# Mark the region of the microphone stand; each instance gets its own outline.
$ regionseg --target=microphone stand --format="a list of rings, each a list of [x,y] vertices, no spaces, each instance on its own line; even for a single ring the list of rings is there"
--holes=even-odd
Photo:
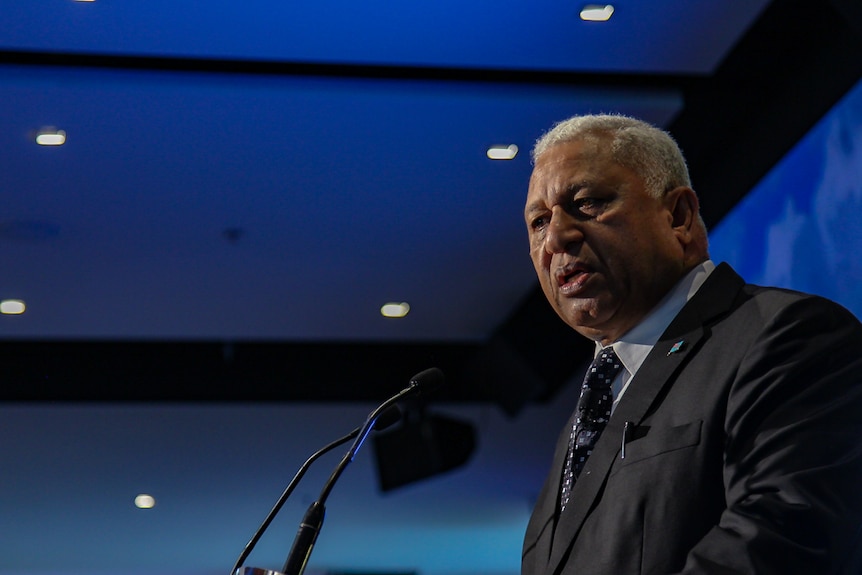
[[[283,506],[309,468],[311,464],[324,454],[354,438],[359,434],[361,428],[356,428],[352,432],[325,446],[310,456],[300,468],[283,492],[258,529],[246,545],[231,570],[231,575],[239,575],[239,568],[248,557],[264,533]],[[269,573],[276,573],[271,571],[254,568],[250,572],[248,568],[243,572],[247,575]]]
[[[419,395],[430,392],[442,385],[445,378],[442,372],[436,368],[430,368],[414,376],[410,381],[408,387],[386,401],[369,414],[363,426],[314,453],[303,465],[294,477],[260,527],[248,543],[233,567],[230,575],[302,575],[306,567],[324,520],[325,510],[325,502],[339,477],[347,466],[353,460],[369,434],[375,428],[382,429],[389,426],[400,418],[400,410],[396,407],[397,403],[411,395]],[[281,572],[251,567],[240,567],[309,467],[315,460],[332,449],[355,438],[354,443],[333,471],[323,488],[318,498],[308,509],[301,523],[293,544]]]
[[[401,401],[406,396],[420,392],[419,383],[415,380],[410,382],[409,386],[382,404],[369,415],[351,447],[333,471],[323,488],[317,500],[310,505],[302,521],[289,554],[282,569],[283,575],[302,575],[305,569],[322,526],[325,514],[325,502],[336,482],[347,466],[355,457],[379,417],[385,410]]]

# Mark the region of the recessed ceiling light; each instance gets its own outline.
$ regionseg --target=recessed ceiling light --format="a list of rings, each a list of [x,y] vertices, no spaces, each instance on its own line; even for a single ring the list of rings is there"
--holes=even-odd
[[[59,146],[64,144],[66,140],[66,134],[63,130],[43,129],[36,135],[36,143],[43,146]]]
[[[614,7],[611,5],[587,5],[580,11],[580,18],[585,21],[603,22],[609,20],[614,12]]]
[[[404,302],[398,303],[386,303],[381,308],[381,313],[384,317],[393,318],[403,318],[409,313],[410,307],[408,303]]]
[[[491,146],[487,151],[487,158],[494,160],[510,160],[516,158],[518,151],[518,146],[514,144],[508,145],[499,145]]]
[[[136,507],[143,509],[152,509],[155,505],[155,499],[151,495],[145,494],[141,494],[136,496],[134,502]]]
[[[26,309],[25,301],[14,299],[0,300],[0,313],[8,315],[19,315],[24,313]]]

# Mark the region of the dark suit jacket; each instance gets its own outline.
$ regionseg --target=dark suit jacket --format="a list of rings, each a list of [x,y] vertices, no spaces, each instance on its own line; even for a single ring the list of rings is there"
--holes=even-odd
[[[862,574],[862,326],[849,312],[828,300],[794,292],[748,285],[728,266],[722,263],[675,318],[638,371],[618,405],[575,486],[566,510],[556,520],[560,479],[569,429],[562,433],[548,479],[539,497],[524,538],[522,575],[566,574],[589,575],[727,574],[788,575]],[[627,421],[625,457],[620,452]],[[684,342],[678,352],[669,353],[675,342]]]

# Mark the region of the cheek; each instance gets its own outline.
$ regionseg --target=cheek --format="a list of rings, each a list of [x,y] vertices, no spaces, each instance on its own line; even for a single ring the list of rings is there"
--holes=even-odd
[[[539,246],[532,246],[530,250],[530,257],[534,267],[537,272],[549,269],[550,263],[550,256]]]
[[[550,257],[545,257],[543,251],[540,253],[531,252],[531,258],[536,275],[540,286],[542,290],[549,299],[553,298],[552,281],[550,270]]]

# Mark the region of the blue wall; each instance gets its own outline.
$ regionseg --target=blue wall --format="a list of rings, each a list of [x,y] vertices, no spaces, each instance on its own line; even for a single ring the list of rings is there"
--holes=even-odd
[[[710,233],[712,259],[716,261],[727,261],[750,282],[766,285],[775,285],[822,295],[841,303],[862,318],[862,81],[860,81]]]

